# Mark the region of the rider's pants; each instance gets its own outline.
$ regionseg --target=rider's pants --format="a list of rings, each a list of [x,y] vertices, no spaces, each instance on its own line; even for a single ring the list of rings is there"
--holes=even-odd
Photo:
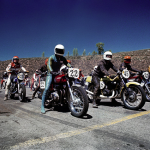
[[[9,95],[8,94],[8,92],[10,88],[10,84],[12,79],[16,77],[16,75],[13,75],[9,74],[6,86],[5,92],[5,96]]]
[[[51,75],[47,75],[46,80],[46,84],[45,82],[46,86],[45,84],[45,89],[42,96],[42,107],[44,107],[44,105],[47,93],[49,89],[52,82],[52,75],[50,74]]]
[[[97,96],[98,94],[98,92],[100,88],[100,82],[99,84],[100,81],[98,76],[94,75],[92,77],[92,81],[94,84],[94,96]]]

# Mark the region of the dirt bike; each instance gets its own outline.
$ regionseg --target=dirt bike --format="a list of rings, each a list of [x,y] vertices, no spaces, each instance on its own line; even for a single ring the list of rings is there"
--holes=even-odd
[[[17,94],[18,94],[20,102],[22,102],[26,100],[26,90],[24,80],[25,76],[24,73],[20,72],[18,72],[17,74],[16,72],[16,77],[12,78],[10,86],[9,94],[8,94],[11,99],[13,99],[16,93]],[[13,71],[9,71],[7,72],[11,72]]]
[[[144,91],[145,90],[147,102],[148,100],[150,103],[150,87],[149,76],[149,72],[144,71],[146,72],[137,73],[132,76],[129,77],[128,80],[130,82],[134,81],[140,83],[141,87],[143,87]]]
[[[45,83],[46,79],[47,71],[46,72],[42,72],[42,74],[40,76],[40,83],[39,88],[37,92],[38,98],[41,99],[42,99],[42,95],[45,88]]]
[[[73,80],[79,77],[79,69],[73,68],[69,68],[62,72],[66,72],[63,74],[57,74],[56,72],[54,79],[51,84],[50,88],[47,94],[47,97],[45,103],[45,107],[52,107],[59,106],[67,104],[72,115],[76,117],[81,117],[85,115],[87,113],[89,105],[87,95],[85,91],[82,87],[74,86],[72,84],[72,80]],[[44,88],[45,84],[44,81],[42,81],[44,83],[40,84],[40,86],[44,86],[41,88]]]
[[[30,78],[28,77],[29,78],[25,78],[25,86],[28,86],[30,89]]]
[[[9,77],[4,77],[6,78],[3,78],[2,88],[4,88],[5,90],[7,82],[8,78]]]
[[[112,98],[121,97],[121,99],[125,107],[132,110],[136,110],[140,109],[144,106],[146,99],[145,92],[138,82],[127,82],[128,77],[129,79],[130,74],[128,70],[123,70],[122,72],[118,72],[117,75],[112,78],[105,76],[104,78],[100,78],[100,83],[99,96],[96,98],[102,98],[100,99],[108,98]],[[91,81],[92,81],[91,76],[89,76],[86,81],[89,82],[89,85],[87,90],[86,91],[89,98],[93,98],[94,85],[93,84]]]

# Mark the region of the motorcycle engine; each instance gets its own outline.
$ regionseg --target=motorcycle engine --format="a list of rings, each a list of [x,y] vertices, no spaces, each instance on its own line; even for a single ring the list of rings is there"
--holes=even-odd
[[[57,91],[55,91],[51,93],[51,98],[56,101],[59,101],[59,95]]]
[[[114,90],[116,86],[116,82],[109,82],[102,91],[104,96],[111,96],[112,94],[112,90]]]

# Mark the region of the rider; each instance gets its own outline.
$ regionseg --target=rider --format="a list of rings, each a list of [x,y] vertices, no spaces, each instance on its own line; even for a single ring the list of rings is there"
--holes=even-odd
[[[83,79],[84,75],[82,74],[82,70],[80,68],[79,70],[79,75],[78,79],[75,80],[75,84],[81,83],[82,86],[84,86],[84,77]]]
[[[45,61],[45,64],[41,66],[42,67],[38,70],[42,73],[46,72],[45,73],[47,72],[47,67],[48,57]],[[35,95],[40,88],[40,85],[38,85],[34,92],[32,96],[32,99],[34,99]],[[41,75],[41,77],[42,77],[42,76]],[[40,78],[39,77],[39,79],[40,79]],[[40,81],[39,80],[39,82],[40,82]]]
[[[25,72],[27,72],[25,68],[23,67],[22,66],[19,62],[19,57],[18,56],[14,56],[12,59],[12,62],[7,66],[6,70],[7,72],[10,71],[12,72],[9,72],[8,80],[7,81],[5,93],[5,97],[4,100],[7,100],[8,98],[8,91],[10,87],[11,80],[15,77],[16,77],[16,72],[17,74],[20,69],[21,69]]]
[[[7,72],[4,72],[2,77],[1,84],[1,90],[3,85],[4,79],[8,78]]]
[[[39,72],[37,68],[36,70],[32,77],[31,85],[30,89],[32,92],[32,88],[35,80],[36,82],[38,80],[40,75],[39,76]]]
[[[106,51],[103,56],[104,59],[99,62],[97,67],[94,71],[93,75],[92,76],[92,82],[93,82],[95,87],[94,91],[93,100],[93,108],[98,108],[97,104],[96,103],[96,98],[98,95],[98,91],[100,87],[99,81],[100,82],[99,78],[103,78],[105,75],[110,77],[110,73],[109,75],[108,71],[111,67],[116,73],[117,71],[117,70],[115,66],[113,65],[111,61],[112,57],[112,53],[110,51]],[[115,99],[112,99],[112,102],[115,102]]]
[[[141,71],[136,69],[132,68],[130,64],[131,62],[131,57],[129,56],[125,56],[124,59],[124,61],[120,66],[119,70],[122,71],[125,69],[132,71],[141,73]]]
[[[61,65],[64,64],[69,67],[71,67],[71,66],[67,61],[65,57],[63,57],[65,50],[63,45],[59,44],[55,46],[54,51],[55,55],[50,56],[48,60],[47,67],[48,70],[46,80],[46,84],[45,89],[42,96],[42,100],[41,113],[43,113],[44,115],[45,111],[44,105],[45,101],[47,92],[48,91],[50,86],[52,82],[52,80],[55,76],[59,74]]]

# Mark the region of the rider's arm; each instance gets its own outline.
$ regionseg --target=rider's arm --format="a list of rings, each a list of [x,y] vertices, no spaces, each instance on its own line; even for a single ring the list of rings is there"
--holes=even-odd
[[[123,62],[120,66],[119,70],[122,71],[123,71]]]
[[[6,71],[9,72],[7,71],[11,70],[11,63],[7,66]]]
[[[112,64],[112,68],[116,73],[118,71],[116,67]]]
[[[130,70],[136,72],[140,72],[140,70],[135,69],[131,67],[130,66]]]
[[[47,65],[47,68],[49,72],[53,71],[52,66],[53,57],[49,57]]]
[[[63,63],[70,68],[71,68],[71,64],[67,62],[66,58],[64,56],[63,58]]]
[[[101,72],[107,76],[109,76],[109,74],[107,70],[106,70],[104,65],[101,63],[100,63],[98,67],[100,67]]]
[[[20,64],[20,68],[25,72],[28,71],[21,65]]]

